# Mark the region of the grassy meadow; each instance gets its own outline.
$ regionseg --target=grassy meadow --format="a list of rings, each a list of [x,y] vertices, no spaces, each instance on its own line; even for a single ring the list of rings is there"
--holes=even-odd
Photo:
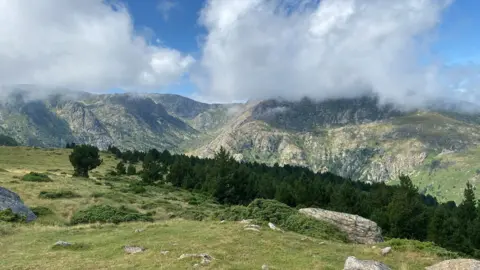
[[[259,232],[245,231],[239,222],[228,221],[223,223],[211,218],[212,213],[223,208],[207,197],[167,186],[157,187],[147,187],[145,191],[137,190],[135,185],[140,179],[136,176],[109,176],[108,171],[114,169],[117,162],[113,156],[102,153],[103,164],[90,173],[90,179],[72,178],[73,169],[68,158],[70,149],[38,149],[23,147],[0,147],[0,185],[19,194],[26,205],[40,214],[35,222],[25,224],[0,222],[0,269],[192,269],[194,264],[199,263],[197,259],[178,259],[184,253],[207,253],[215,259],[209,264],[200,267],[204,269],[260,269],[264,263],[271,269],[342,269],[345,259],[350,256],[381,261],[396,269],[421,269],[452,256],[452,254],[429,243],[393,239],[375,246],[340,243],[327,239],[318,239],[291,232],[277,232],[263,226]],[[92,224],[71,226],[69,222],[77,211],[85,209],[94,205],[126,206],[153,217],[154,222],[132,222],[116,224]],[[49,180],[44,182],[24,181],[23,176],[31,172],[46,174]],[[127,255],[122,248],[126,245],[137,245],[146,248],[145,252]],[[60,240],[73,243],[72,248],[53,248],[54,243]],[[386,257],[380,256],[380,247],[393,246],[393,252]]]

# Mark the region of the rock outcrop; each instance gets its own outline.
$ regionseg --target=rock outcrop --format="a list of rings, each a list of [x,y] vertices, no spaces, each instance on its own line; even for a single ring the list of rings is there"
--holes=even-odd
[[[480,261],[471,259],[453,259],[451,260],[446,260],[429,267],[426,267],[426,270],[479,270],[480,268]]]
[[[35,214],[26,206],[23,203],[20,197],[15,193],[5,188],[1,187],[0,188],[0,211],[7,209],[10,209],[16,214],[22,215],[26,217],[26,221],[29,222],[34,220],[37,218]]]
[[[299,210],[299,212],[319,220],[327,222],[337,227],[342,231],[346,233],[350,241],[362,244],[372,244],[384,241],[381,232],[381,228],[374,222],[368,219],[355,215],[316,208],[304,208]]]
[[[360,260],[352,256],[351,256],[347,258],[347,259],[344,266],[344,270],[391,270],[391,268],[384,264],[383,263],[371,260]]]

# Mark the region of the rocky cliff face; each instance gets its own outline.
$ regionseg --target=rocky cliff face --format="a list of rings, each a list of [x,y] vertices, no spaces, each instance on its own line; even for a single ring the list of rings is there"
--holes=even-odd
[[[151,94],[147,95],[129,95],[123,94],[101,95],[84,94],[68,95],[54,95],[42,100],[31,100],[26,93],[11,96],[0,105],[0,132],[14,138],[22,144],[47,147],[59,147],[71,142],[92,144],[104,149],[112,143],[123,149],[147,149],[152,147],[207,157],[211,157],[222,146],[226,148],[239,160],[307,166],[317,171],[330,171],[351,179],[376,182],[393,180],[401,173],[409,174],[420,179],[421,185],[431,192],[438,189],[453,190],[462,186],[462,181],[480,181],[474,161],[480,154],[478,146],[480,138],[480,116],[446,110],[444,106],[435,110],[407,112],[400,111],[389,105],[378,105],[376,98],[342,99],[317,102],[306,98],[296,102],[272,100],[250,102],[243,104],[206,104],[176,95]],[[441,186],[453,176],[461,180]],[[465,176],[457,173],[466,171]],[[440,197],[446,194],[435,194]]]

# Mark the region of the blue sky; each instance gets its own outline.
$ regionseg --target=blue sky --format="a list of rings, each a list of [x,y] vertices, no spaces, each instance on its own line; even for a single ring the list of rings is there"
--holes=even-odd
[[[480,104],[480,21],[480,0],[302,0],[309,6],[289,5],[299,0],[100,0],[76,1],[54,0],[16,0],[3,3],[0,9],[0,93],[13,85],[37,85],[44,89],[60,88],[98,93],[113,92],[166,92],[182,94],[206,101],[232,101],[281,97],[295,99],[307,96],[318,99],[359,96],[371,91],[385,101],[410,104],[452,96]]]

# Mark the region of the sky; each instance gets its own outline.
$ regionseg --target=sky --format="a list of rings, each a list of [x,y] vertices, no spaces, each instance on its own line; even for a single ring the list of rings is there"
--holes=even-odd
[[[54,88],[88,91],[93,93],[136,92],[176,93],[209,102],[227,102],[271,98],[299,99],[305,96],[322,99],[375,94],[383,101],[408,106],[422,106],[436,99],[459,100],[480,104],[480,4],[478,0],[197,0],[44,0],[0,0],[0,91],[5,92],[18,85],[35,85],[39,93]]]

